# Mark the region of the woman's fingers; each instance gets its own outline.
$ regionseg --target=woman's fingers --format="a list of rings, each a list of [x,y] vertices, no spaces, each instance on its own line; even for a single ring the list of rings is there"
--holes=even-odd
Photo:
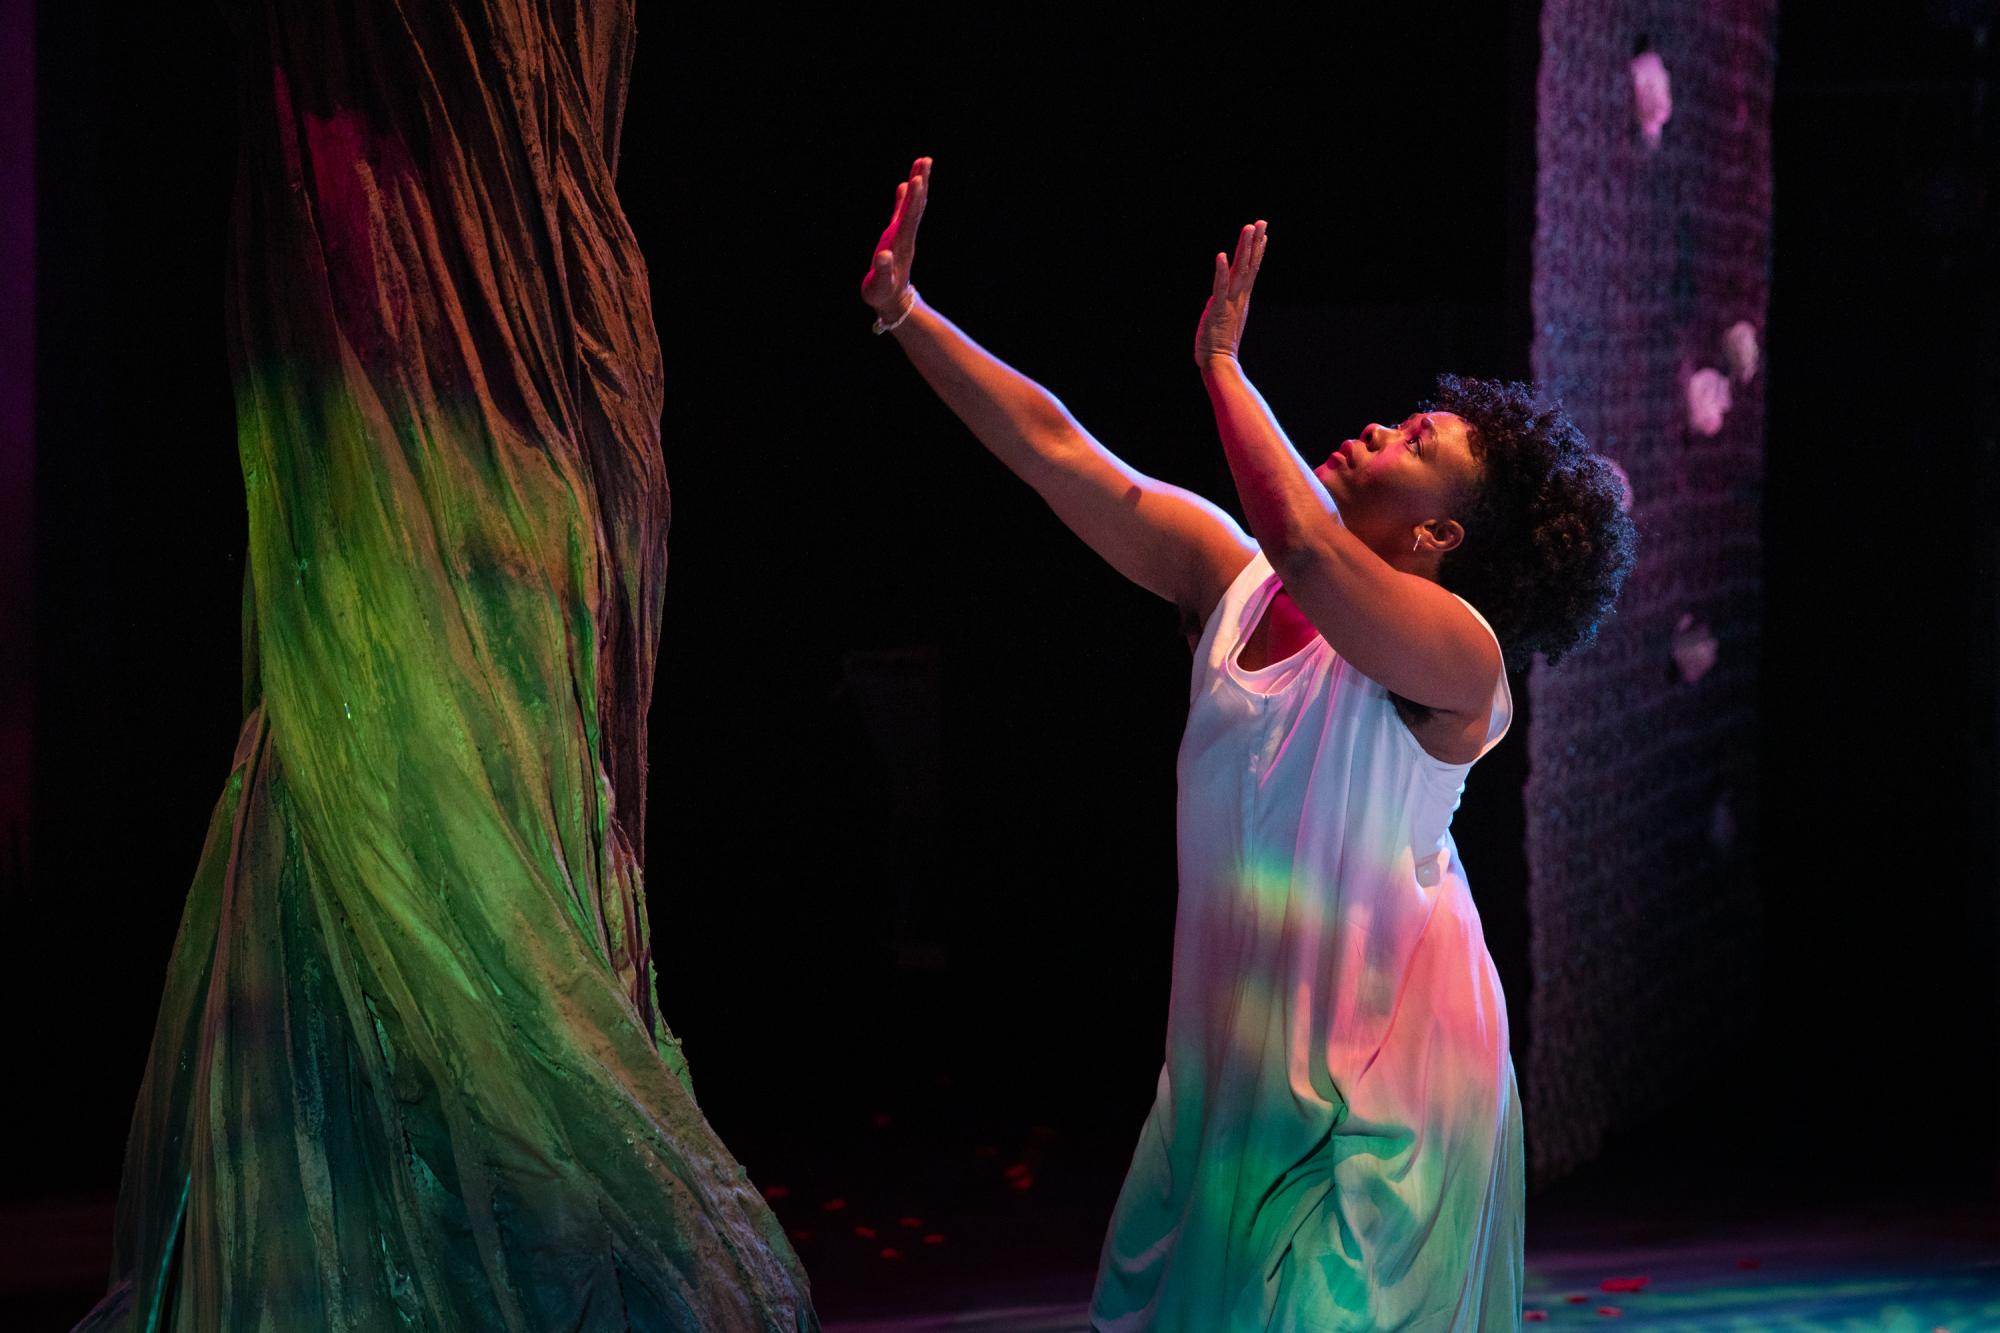
[[[1229,291],[1233,294],[1240,294],[1254,277],[1258,260],[1261,255],[1263,223],[1246,224],[1239,233],[1235,258],[1230,267]]]
[[[913,163],[911,177],[898,185],[896,193],[897,206],[890,227],[896,249],[906,263],[913,252],[915,236],[920,223],[926,201],[930,159],[920,158]]]
[[[1253,282],[1261,262],[1266,239],[1266,224],[1261,220],[1252,224],[1246,224],[1239,236],[1237,259],[1231,267],[1231,293],[1245,292]]]
[[[928,187],[928,174],[927,170],[913,178],[908,204],[909,220],[909,241],[913,244],[917,229],[920,225],[927,199]]]

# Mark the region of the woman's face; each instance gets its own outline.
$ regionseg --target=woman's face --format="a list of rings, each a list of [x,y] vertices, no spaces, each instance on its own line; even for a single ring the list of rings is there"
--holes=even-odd
[[[1479,480],[1480,465],[1473,455],[1468,423],[1451,412],[1414,413],[1393,427],[1371,422],[1357,437],[1346,441],[1314,472],[1333,499],[1347,527],[1392,564],[1398,555],[1429,555],[1428,543],[1423,552],[1412,552],[1420,526],[1439,551],[1457,545],[1465,534],[1452,516]]]

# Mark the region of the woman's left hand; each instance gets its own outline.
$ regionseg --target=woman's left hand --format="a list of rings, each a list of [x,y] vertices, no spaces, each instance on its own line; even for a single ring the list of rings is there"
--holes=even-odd
[[[1251,292],[1263,255],[1266,241],[1266,223],[1260,220],[1252,224],[1245,224],[1239,236],[1234,262],[1219,251],[1215,258],[1212,293],[1200,319],[1195,342],[1195,359],[1199,366],[1218,356],[1236,359],[1246,319]]]

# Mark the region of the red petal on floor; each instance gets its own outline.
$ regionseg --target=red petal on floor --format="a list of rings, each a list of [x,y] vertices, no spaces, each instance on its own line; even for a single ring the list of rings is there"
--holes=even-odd
[[[886,1260],[896,1260],[902,1257],[900,1251],[893,1247],[885,1247],[880,1252],[879,1258]]]
[[[824,1211],[835,1212],[842,1210],[847,1206],[844,1198],[834,1198],[826,1201],[822,1206]]]
[[[769,1200],[776,1200],[788,1197],[790,1190],[784,1185],[771,1185],[764,1187],[762,1193]]]
[[[1612,1317],[1617,1317],[1622,1315],[1622,1310],[1618,1307],[1605,1305],[1607,1306],[1598,1306],[1596,1313],[1601,1316]]]
[[[1584,1294],[1571,1294],[1566,1298],[1569,1304],[1581,1304],[1588,1301],[1589,1297]]]
[[[789,1235],[795,1242],[802,1243],[810,1241],[813,1237],[813,1232],[809,1229],[800,1228],[789,1231]]]
[[[1033,1178],[1032,1174],[1023,1174],[1009,1181],[1011,1188],[1017,1191],[1025,1191],[1033,1187]]]
[[[1547,1320],[1548,1316],[1546,1312],[1539,1310],[1526,1310],[1523,1314],[1523,1322],[1543,1322]]]
[[[1635,1277],[1607,1278],[1599,1286],[1603,1291],[1638,1292],[1644,1288],[1649,1279],[1643,1275]]]
[[[911,1229],[920,1229],[923,1224],[922,1218],[915,1216],[903,1216],[898,1219],[899,1226]]]
[[[940,1233],[927,1233],[923,1238],[923,1243],[927,1245],[936,1245],[943,1244],[945,1240],[944,1235]]]
[[[1028,1174],[1030,1169],[1025,1162],[1016,1162],[1008,1165],[1005,1169],[1005,1174],[1010,1180]]]
[[[865,1239],[874,1239],[879,1234],[875,1228],[864,1225],[855,1225],[852,1230],[856,1236]]]

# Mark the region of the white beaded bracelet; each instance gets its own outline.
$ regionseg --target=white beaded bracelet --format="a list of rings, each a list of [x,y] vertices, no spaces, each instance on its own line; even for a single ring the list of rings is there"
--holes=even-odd
[[[917,295],[915,287],[909,287],[911,299],[897,319],[892,323],[885,324],[878,315],[873,325],[873,331],[877,336],[893,330],[898,327],[906,320],[916,304]]]

